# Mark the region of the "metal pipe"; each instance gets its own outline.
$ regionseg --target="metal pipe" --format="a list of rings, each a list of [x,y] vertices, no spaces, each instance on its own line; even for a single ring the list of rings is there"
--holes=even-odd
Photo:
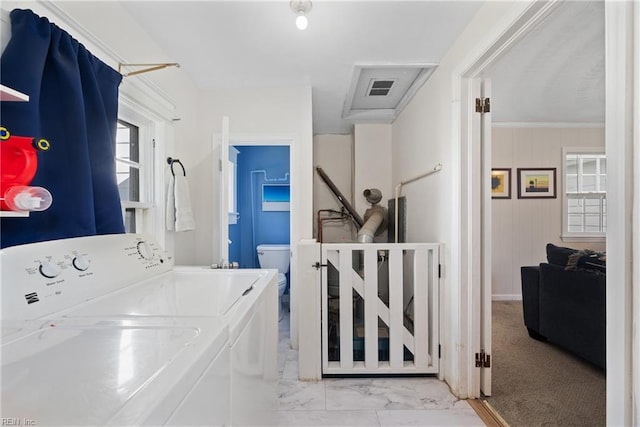
[[[443,164],[439,163],[431,170],[424,173],[400,182],[395,188],[395,210],[394,214],[395,218],[394,221],[394,225],[395,243],[398,243],[399,230],[398,229],[399,216],[398,209],[398,201],[400,190],[402,186],[435,173],[442,169],[442,165]]]
[[[318,210],[317,217],[317,225],[318,229],[317,232],[317,236],[318,242],[323,243],[323,223],[331,221],[345,221],[350,219],[350,216],[341,211],[337,211],[332,209],[322,209]],[[322,218],[321,215],[322,213],[337,214],[341,216],[335,217],[326,217]]]
[[[363,226],[358,232],[357,239],[359,243],[373,243],[374,235],[383,221],[385,216],[385,210],[381,208],[373,211]]]
[[[322,179],[328,186],[337,198],[340,203],[344,206],[351,216],[353,220],[358,226],[360,228],[365,224],[362,218],[335,185],[319,165],[316,169],[317,172]]]

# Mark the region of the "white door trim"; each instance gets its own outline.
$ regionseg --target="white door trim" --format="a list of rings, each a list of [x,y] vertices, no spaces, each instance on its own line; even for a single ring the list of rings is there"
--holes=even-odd
[[[639,140],[638,112],[640,99],[638,72],[640,28],[640,4],[636,2],[605,2],[605,73],[606,77],[605,124],[605,146],[607,157],[607,202],[608,214],[607,242],[608,264],[606,295],[607,342],[607,425],[637,425],[640,421],[640,347],[637,324],[634,337],[633,322],[634,312],[640,312],[639,285],[637,281],[640,257],[632,249],[638,249],[638,199],[634,210],[634,193],[638,197],[637,178],[634,190],[634,151],[636,158],[635,168],[637,173]],[[637,278],[634,286],[634,270]]]
[[[559,4],[559,0],[552,0],[548,2],[531,2],[523,8],[521,13],[505,24],[505,30],[493,35],[495,37],[483,45],[481,44],[464,59],[453,73],[453,99],[461,99],[453,115],[453,128],[460,133],[453,133],[459,137],[456,155],[459,162],[456,166],[459,179],[456,183],[461,198],[458,202],[459,219],[457,223],[460,228],[459,239],[459,257],[461,324],[460,336],[464,350],[459,357],[459,387],[462,397],[479,398],[481,381],[475,367],[475,353],[479,351],[477,347],[480,341],[482,323],[487,320],[477,318],[482,309],[482,295],[491,294],[490,280],[481,280],[490,276],[490,254],[484,254],[491,246],[491,235],[484,229],[491,213],[490,206],[474,189],[476,174],[483,175],[483,163],[491,156],[482,149],[478,150],[474,143],[474,132],[480,133],[479,123],[474,124],[469,112],[475,102],[472,87],[472,80],[480,78],[484,70],[500,58],[505,51],[518,41],[554,10]],[[478,211],[486,221],[474,220],[478,215]],[[480,283],[481,289],[474,289],[474,283]]]
[[[607,252],[612,253],[607,283],[607,425],[637,425],[640,420],[640,376],[639,372],[640,337],[632,335],[634,315],[640,319],[640,290],[637,251],[634,263],[632,258],[640,245],[639,231],[633,221],[638,220],[640,190],[633,186],[634,174],[638,183],[639,157],[637,151],[640,141],[637,117],[640,100],[639,83],[637,77],[639,68],[640,14],[638,2],[605,2],[606,74],[606,156],[611,157],[614,173],[607,181],[611,183],[608,196],[609,211],[616,214],[616,219],[608,222],[614,225],[607,230]],[[460,103],[454,106],[453,129],[459,132],[459,145],[454,153],[459,162],[456,166],[459,179],[456,184],[462,197],[457,204],[460,209],[458,228],[468,224],[469,216],[473,214],[473,208],[464,198],[469,188],[464,176],[465,160],[469,154],[468,139],[469,125],[460,109],[469,103],[468,92],[464,87],[464,79],[476,77],[505,50],[556,8],[560,2],[554,0],[549,2],[530,2],[520,16],[510,22],[504,32],[487,48],[482,45],[463,62],[453,77],[453,99],[460,99]],[[465,237],[465,231],[462,227],[459,234],[460,284],[460,305],[462,309],[478,302],[470,300],[471,286],[462,269],[463,264],[470,265],[479,254],[474,254],[470,240]],[[460,356],[460,391],[468,390],[468,397],[479,397],[479,391],[475,388],[470,371],[474,360],[464,360],[472,353],[468,351]],[[462,349],[472,343],[473,329],[472,318],[463,312],[461,330]],[[477,163],[481,159],[469,159]]]

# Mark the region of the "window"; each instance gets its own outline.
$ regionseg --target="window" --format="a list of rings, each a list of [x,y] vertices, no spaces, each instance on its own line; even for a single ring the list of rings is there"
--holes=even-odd
[[[139,162],[139,128],[136,126],[122,120],[118,120],[116,139],[116,170],[119,193],[122,205],[140,201],[140,170],[141,166]],[[133,207],[124,207],[124,213],[125,230],[130,233],[136,233],[136,209]]]
[[[148,128],[144,123],[136,125],[132,120],[119,119],[117,124],[116,143],[116,171],[118,187],[124,216],[125,230],[128,233],[150,232],[148,225],[145,226],[145,220],[152,206],[151,202],[152,188],[150,188],[153,159],[153,141]]]
[[[564,170],[563,240],[570,241],[590,240],[595,241],[604,239],[607,225],[606,218],[606,157],[601,149],[573,149],[563,149]]]
[[[152,236],[164,248],[166,235],[165,207],[167,175],[169,171],[165,155],[165,147],[173,144],[172,116],[175,108],[168,98],[157,90],[135,80],[122,86],[119,95],[115,158],[117,179],[121,200],[123,218],[125,223],[125,231],[129,233],[140,233]]]

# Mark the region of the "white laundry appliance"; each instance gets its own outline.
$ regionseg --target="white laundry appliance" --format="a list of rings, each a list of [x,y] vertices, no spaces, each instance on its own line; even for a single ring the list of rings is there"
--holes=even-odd
[[[2,417],[27,425],[242,425],[260,417],[260,423],[275,423],[277,366],[277,292],[274,273],[266,271],[218,271],[201,269],[180,273],[173,269],[173,260],[153,241],[143,236],[128,234],[67,239],[8,248],[0,252],[2,267]],[[260,376],[255,364],[247,364],[245,360],[260,351]],[[252,381],[254,386],[242,396],[240,386]]]

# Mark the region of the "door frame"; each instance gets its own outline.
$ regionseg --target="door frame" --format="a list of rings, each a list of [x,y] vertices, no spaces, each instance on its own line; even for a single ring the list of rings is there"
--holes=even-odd
[[[459,389],[470,398],[481,398],[481,386],[491,388],[490,371],[483,372],[475,367],[475,353],[480,352],[484,337],[490,342],[491,326],[491,249],[492,245],[491,226],[491,199],[487,197],[484,187],[490,180],[491,144],[478,145],[483,129],[482,120],[473,117],[477,90],[473,88],[482,81],[485,70],[499,59],[507,50],[521,39],[559,6],[561,0],[551,0],[547,2],[532,2],[483,50],[472,52],[455,71],[453,77],[454,99],[461,100],[453,117],[453,129],[459,129],[458,164],[460,207],[459,225],[460,229],[460,306],[463,314],[460,335],[465,350],[459,359]]]
[[[638,218],[640,190],[632,185],[638,174],[638,154],[633,149],[640,139],[637,117],[640,94],[637,71],[640,67],[640,8],[632,2],[605,2],[606,98],[605,139],[607,155],[617,167],[609,169],[611,176],[608,181],[615,184],[607,198],[610,213],[616,212],[616,222],[607,231],[607,250],[610,254],[611,273],[608,277],[607,298],[607,424],[632,425],[638,422],[637,409],[640,405],[640,381],[638,357],[640,350],[640,337],[633,335],[633,320],[640,317],[639,282],[632,279],[640,277],[638,262],[633,262],[633,248],[638,250],[640,238],[633,220]],[[466,202],[465,196],[471,189],[464,179],[465,158],[479,165],[482,156],[473,156],[470,136],[473,130],[461,110],[472,101],[465,87],[465,79],[476,78],[506,50],[557,8],[560,0],[545,2],[532,1],[519,16],[515,16],[488,48],[481,46],[480,51],[470,54],[453,75],[453,99],[460,99],[453,116],[453,128],[460,131],[456,154],[460,195],[460,265],[480,262],[482,254],[474,253],[468,238],[476,229],[466,230],[475,208],[482,208]],[[478,384],[473,381],[473,359],[468,348],[473,342],[473,336],[479,334],[479,327],[469,315],[475,305],[477,311],[481,300],[471,298],[471,283],[468,276],[461,275],[460,300],[463,315],[461,322],[461,335],[462,347],[468,350],[459,357],[459,390],[468,392],[468,397],[480,397]],[[629,83],[635,88],[635,93],[628,90]]]
[[[295,134],[243,133],[230,133],[223,128],[223,133],[213,134],[214,154],[216,150],[215,146],[220,147],[225,137],[228,138],[228,146],[277,146],[289,146],[289,173],[291,193],[290,215],[290,262],[289,285],[291,318],[290,327],[291,343],[293,348],[297,348],[298,344],[297,333],[298,329],[297,318],[298,307],[297,300],[298,285],[297,280],[297,245],[301,238],[298,217],[302,209],[302,200],[306,196],[301,179],[302,172],[297,165],[299,163],[298,138]],[[220,213],[219,218],[214,220],[214,230],[221,226],[221,234],[228,242],[228,215]],[[228,149],[226,150],[218,150],[214,170],[217,166],[217,162],[221,154],[228,158]],[[214,200],[218,200],[224,188],[212,188],[215,193]],[[217,244],[214,238],[214,255],[215,257]],[[227,183],[223,183],[225,192],[228,187]],[[226,205],[226,197],[221,204]]]

